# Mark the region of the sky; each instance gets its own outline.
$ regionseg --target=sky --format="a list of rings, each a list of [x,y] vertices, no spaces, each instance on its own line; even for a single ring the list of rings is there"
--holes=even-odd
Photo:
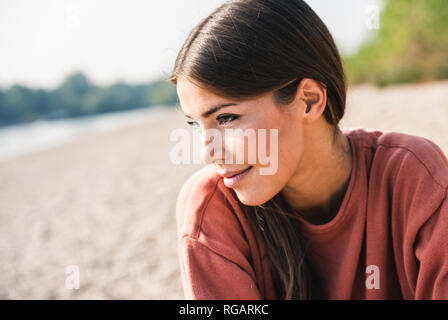
[[[140,83],[168,77],[178,51],[190,31],[197,23],[226,0],[33,0],[0,0],[0,87],[4,88],[16,84],[49,89],[57,86],[66,76],[75,71],[83,71],[95,84],[106,85],[119,81]],[[333,36],[340,50],[344,53],[356,52],[362,42],[375,34],[378,25],[373,22],[382,5],[382,0],[306,0],[326,24]]]

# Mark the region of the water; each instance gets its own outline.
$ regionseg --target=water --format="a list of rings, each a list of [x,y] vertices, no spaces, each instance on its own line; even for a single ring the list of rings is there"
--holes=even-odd
[[[118,127],[140,123],[154,120],[161,116],[168,107],[151,107],[129,111],[124,111],[92,116],[70,119],[52,120],[41,120],[26,124],[22,124],[0,128],[0,160],[4,160],[12,157],[50,148],[62,144],[78,137],[92,133],[108,131]]]

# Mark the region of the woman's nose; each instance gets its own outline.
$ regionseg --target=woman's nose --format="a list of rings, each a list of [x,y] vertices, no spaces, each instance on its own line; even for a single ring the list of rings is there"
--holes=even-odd
[[[224,160],[223,139],[222,135],[220,131],[216,129],[202,129],[201,132],[201,161],[206,164],[217,163],[222,163]]]

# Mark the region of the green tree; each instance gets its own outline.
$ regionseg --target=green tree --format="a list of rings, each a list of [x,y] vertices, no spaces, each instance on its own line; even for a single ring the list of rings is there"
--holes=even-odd
[[[63,111],[70,116],[78,116],[83,115],[83,106],[87,98],[96,88],[83,73],[77,72],[67,77],[63,83],[56,89],[52,96],[52,111]]]
[[[165,105],[174,105],[178,103],[178,99],[175,87],[170,83],[161,79],[160,81],[154,82],[150,87],[148,91],[148,100],[150,105],[156,105],[160,106]]]
[[[346,68],[349,79],[352,83],[372,82],[378,85],[386,85],[394,83],[412,82],[448,78],[448,6],[446,0],[387,0],[380,18],[380,28],[374,38],[362,46],[358,53],[345,59]]]
[[[6,123],[17,122],[21,122],[34,120],[36,118],[36,114],[33,112],[34,106],[34,102],[33,91],[26,87],[19,85],[15,85],[5,91],[3,98],[3,102],[1,106],[2,114],[2,122],[8,122]]]

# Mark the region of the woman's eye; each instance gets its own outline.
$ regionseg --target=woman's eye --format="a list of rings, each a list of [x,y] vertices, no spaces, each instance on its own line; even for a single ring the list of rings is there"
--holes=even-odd
[[[217,122],[218,120],[219,125],[224,125],[231,122],[235,120],[240,117],[237,115],[221,115],[217,117]]]
[[[199,127],[199,124],[195,121],[187,121],[187,124],[195,128]]]

